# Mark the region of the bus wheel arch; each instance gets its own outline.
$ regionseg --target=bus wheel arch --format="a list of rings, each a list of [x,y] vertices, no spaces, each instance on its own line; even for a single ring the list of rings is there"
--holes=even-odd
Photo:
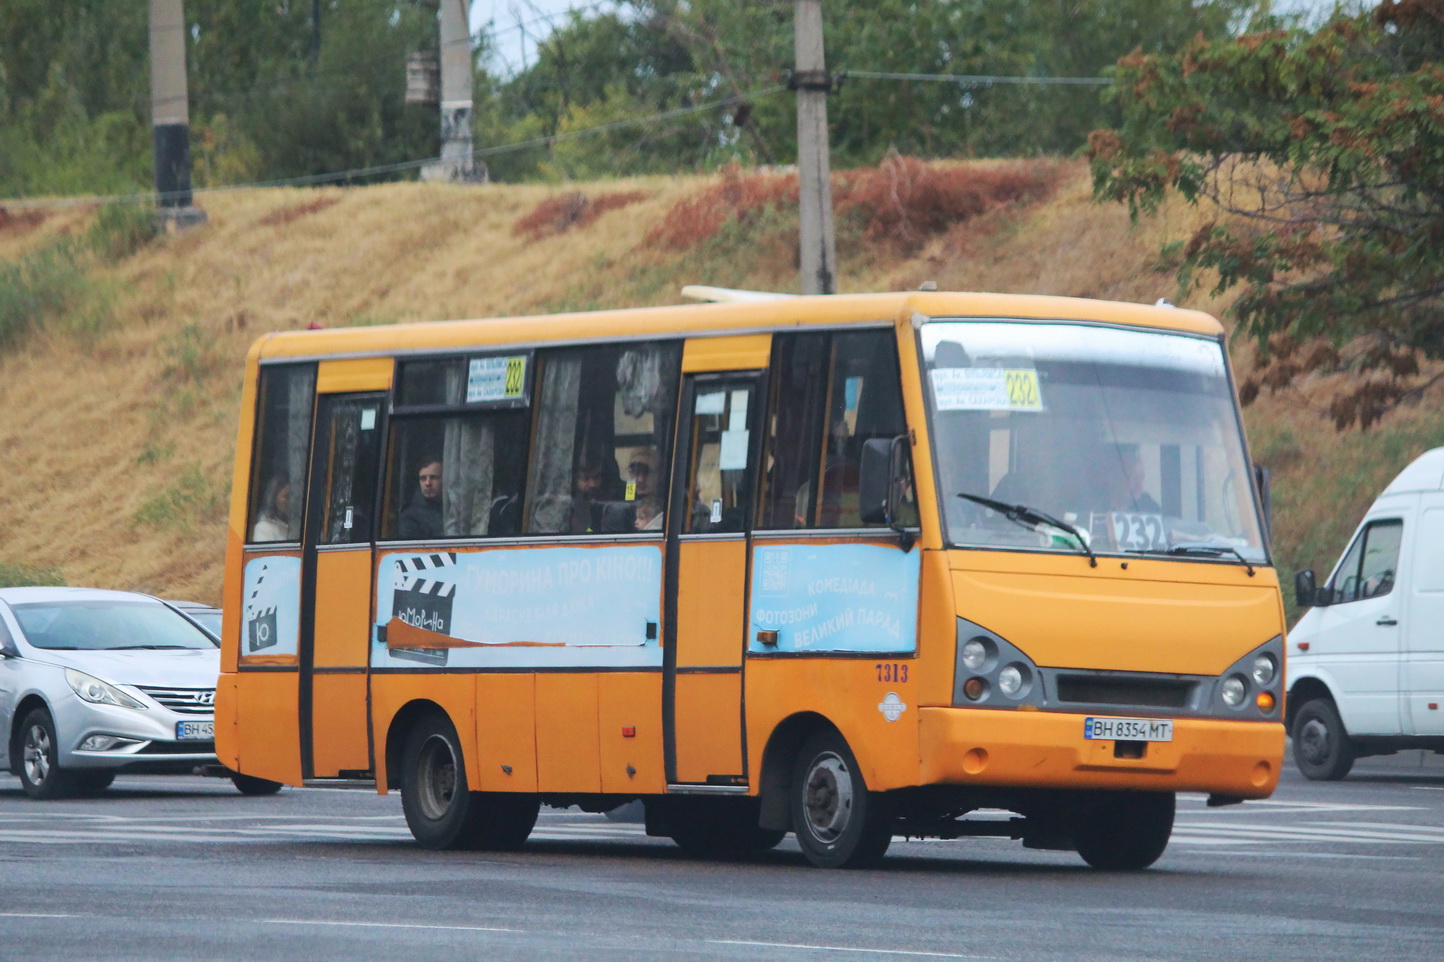
[[[761,809],[759,823],[763,828],[790,831],[792,826],[789,798],[794,765],[803,743],[813,732],[824,730],[837,732],[837,728],[821,714],[804,712],[786,718],[774,729],[763,752],[759,782]]]
[[[431,712],[446,713],[442,707],[433,701],[419,699],[408,703],[401,707],[392,718],[385,738],[386,788],[393,791],[401,787],[401,775],[407,738],[412,728],[423,718]]]

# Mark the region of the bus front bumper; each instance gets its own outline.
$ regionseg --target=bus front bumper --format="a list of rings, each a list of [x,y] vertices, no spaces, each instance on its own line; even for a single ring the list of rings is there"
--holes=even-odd
[[[1172,741],[1120,742],[1084,738],[1085,714],[1051,712],[923,707],[919,712],[922,783],[1070,789],[1126,789],[1205,792],[1241,798],[1263,798],[1274,792],[1284,753],[1285,732],[1281,722],[1249,722],[1194,718],[1174,718]]]

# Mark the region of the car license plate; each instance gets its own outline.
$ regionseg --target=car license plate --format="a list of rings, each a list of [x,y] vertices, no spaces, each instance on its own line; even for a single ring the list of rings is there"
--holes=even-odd
[[[214,740],[214,721],[183,721],[176,723],[176,740]]]
[[[1124,740],[1158,742],[1171,742],[1173,737],[1173,719],[1158,719],[1115,717],[1085,717],[1084,735],[1086,739]]]

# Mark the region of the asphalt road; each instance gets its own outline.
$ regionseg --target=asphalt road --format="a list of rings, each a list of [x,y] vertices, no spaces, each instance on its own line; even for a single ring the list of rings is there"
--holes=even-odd
[[[432,853],[412,844],[396,797],[351,790],[288,789],[270,798],[244,798],[219,779],[123,777],[100,799],[31,803],[12,776],[0,775],[0,959],[334,959],[412,962],[435,959],[540,960],[563,959],[918,960],[1439,959],[1444,948],[1444,768],[1364,762],[1342,784],[1307,783],[1290,768],[1278,793],[1268,801],[1209,810],[1200,796],[1183,796],[1171,848],[1152,870],[1135,874],[1098,873],[1070,853],[1034,852],[1006,840],[896,842],[879,871],[829,872],[806,867],[792,840],[747,863],[688,860],[668,841],[645,838],[641,826],[580,813],[545,810],[525,850],[511,855]]]

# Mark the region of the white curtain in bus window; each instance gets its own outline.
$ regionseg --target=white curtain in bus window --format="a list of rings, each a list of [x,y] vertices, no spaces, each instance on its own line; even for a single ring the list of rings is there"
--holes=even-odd
[[[554,534],[614,533],[661,529],[660,502],[665,496],[670,438],[680,366],[680,348],[676,343],[633,347],[605,346],[552,352],[543,357],[534,461],[531,475],[529,532]]]
[[[488,534],[488,523],[494,492],[495,458],[495,436],[490,419],[479,417],[454,417],[447,419],[442,447],[442,508],[443,532],[446,537],[459,537]],[[446,370],[447,396],[453,400],[461,396],[466,376],[462,366],[457,363]]]
[[[305,500],[306,469],[309,452],[315,380],[315,365],[300,364],[264,368],[261,374],[253,476],[251,480],[250,541],[255,543],[299,541],[302,517]]]

